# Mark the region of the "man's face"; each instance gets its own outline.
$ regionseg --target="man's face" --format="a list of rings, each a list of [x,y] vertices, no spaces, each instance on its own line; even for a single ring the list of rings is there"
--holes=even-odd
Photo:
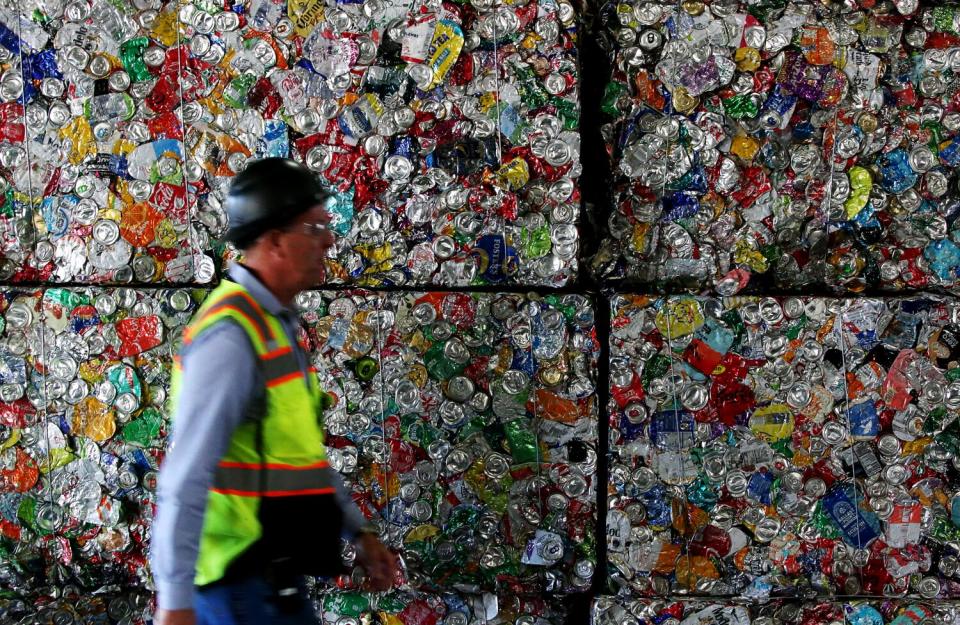
[[[324,262],[327,252],[334,243],[334,233],[327,228],[331,218],[324,206],[318,204],[300,215],[288,227],[284,228],[283,249],[290,283],[302,290],[321,284],[325,277]]]

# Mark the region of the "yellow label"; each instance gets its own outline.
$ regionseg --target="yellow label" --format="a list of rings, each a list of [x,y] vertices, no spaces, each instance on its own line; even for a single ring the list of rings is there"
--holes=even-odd
[[[761,63],[761,55],[758,49],[750,47],[741,47],[736,50],[734,54],[734,59],[740,71],[751,72],[759,68]]]
[[[430,343],[423,334],[421,330],[417,329],[408,339],[408,345],[419,353],[423,353],[430,347]]]
[[[756,409],[750,417],[749,426],[754,433],[766,435],[771,440],[778,440],[789,437],[793,432],[795,423],[793,413],[789,405],[777,403]]]
[[[374,347],[376,339],[374,332],[372,328],[354,319],[347,332],[346,340],[342,351],[352,358],[358,358],[368,354]]]
[[[423,388],[426,384],[428,380],[428,372],[425,366],[421,364],[416,364],[411,366],[408,376],[409,379],[416,384],[418,388]]]
[[[715,579],[719,578],[719,574],[713,562],[704,556],[694,556],[684,555],[677,559],[676,570],[676,578],[678,585],[686,588],[692,590],[696,588],[697,582],[703,579]]]
[[[682,298],[684,299],[671,300],[662,307],[655,318],[655,325],[662,334],[669,339],[681,337],[693,333],[704,324],[704,317],[697,301],[692,298]]]
[[[74,408],[71,426],[72,431],[95,441],[100,442],[107,440],[112,437],[116,429],[116,424],[113,412],[110,407],[93,397],[87,397]]]
[[[323,0],[288,0],[288,13],[289,19],[293,22],[296,33],[303,37],[309,36],[316,26],[323,20],[325,15]]]
[[[766,272],[768,268],[768,261],[759,251],[752,248],[749,242],[744,239],[740,239],[734,243],[734,260],[736,263],[746,265],[755,272],[760,273]]]
[[[110,199],[112,199],[114,204],[117,199],[115,195],[111,194],[108,200],[108,206],[99,211],[99,216],[104,219],[110,220],[119,223],[122,217],[122,212],[110,204]]]
[[[39,468],[41,472],[46,474],[55,469],[65,466],[73,461],[76,457],[72,452],[64,448],[55,448],[50,450],[45,461],[38,463]]]
[[[682,86],[677,86],[672,93],[673,104],[676,111],[682,114],[687,114],[693,111],[699,103],[699,99],[689,94],[688,90]]]
[[[74,119],[60,130],[61,137],[70,140],[70,150],[68,155],[68,159],[71,164],[78,165],[87,157],[96,154],[97,150],[96,142],[94,141],[92,129],[88,121],[85,117],[75,117]]]
[[[759,149],[759,142],[752,137],[745,135],[739,135],[733,139],[731,144],[730,153],[738,157],[747,162],[752,161],[754,157]]]
[[[520,43],[520,47],[526,50],[531,50],[535,49],[538,44],[543,41],[543,38],[536,34],[537,33],[530,32],[522,39]]]
[[[21,431],[18,429],[13,429],[8,439],[0,445],[0,451],[7,449],[11,447],[16,444],[20,440],[21,436]]]
[[[167,248],[174,247],[179,239],[180,238],[175,229],[173,223],[170,219],[165,218],[159,222],[156,231],[156,239],[161,246]]]
[[[179,23],[178,16],[176,11],[166,11],[157,15],[151,32],[151,36],[166,47],[171,47],[177,42],[178,34],[177,32]]]
[[[96,360],[92,360],[81,364],[78,371],[78,374],[81,379],[89,383],[93,383],[99,380],[103,373],[104,368],[102,361]]]
[[[382,624],[383,625],[404,625],[404,622],[398,615],[385,612],[379,612],[378,615]]]
[[[529,166],[525,160],[521,157],[517,157],[503,164],[497,173],[497,176],[503,186],[515,191],[523,187],[528,183],[530,178],[529,171]]]
[[[649,251],[651,224],[647,222],[637,222],[633,227],[630,238],[630,249],[634,252],[640,254],[644,254]]]
[[[455,63],[463,47],[464,39],[461,29],[457,24],[449,20],[440,20],[436,25],[430,47],[428,63],[433,69],[434,75],[428,88],[433,88],[441,84],[444,78]]]
[[[418,542],[437,536],[440,532],[439,528],[433,525],[426,524],[417,526],[410,530],[404,538],[404,543],[410,544],[408,543]]]
[[[853,219],[868,203],[873,184],[872,178],[868,170],[859,166],[854,166],[849,172],[850,185],[851,189],[850,194],[844,205],[845,211],[848,219]]]
[[[488,92],[481,95],[479,99],[480,107],[481,111],[487,113],[496,103],[496,94],[493,92]]]
[[[137,144],[126,139],[120,139],[114,143],[111,149],[113,154],[119,155],[121,156],[130,154],[137,146]]]

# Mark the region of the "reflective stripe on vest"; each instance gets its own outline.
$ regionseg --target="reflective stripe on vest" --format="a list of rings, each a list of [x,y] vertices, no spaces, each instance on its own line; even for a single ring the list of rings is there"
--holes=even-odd
[[[267,353],[261,357],[262,369],[267,387],[273,387],[288,381],[302,375],[299,365],[291,347],[287,346]]]
[[[223,461],[218,464],[214,479],[212,491],[224,494],[246,496],[281,497],[327,494],[335,492],[329,473],[330,469],[328,462],[324,461],[305,466],[274,464],[244,463]],[[261,492],[261,479],[263,479],[263,489]]]
[[[252,325],[263,343],[269,349],[273,349],[276,344],[276,340],[267,323],[259,306],[247,293],[238,292],[224,297],[205,310],[203,316],[200,321],[210,315],[225,309],[230,309],[238,313]],[[194,332],[188,328],[185,334],[185,343],[192,342]]]

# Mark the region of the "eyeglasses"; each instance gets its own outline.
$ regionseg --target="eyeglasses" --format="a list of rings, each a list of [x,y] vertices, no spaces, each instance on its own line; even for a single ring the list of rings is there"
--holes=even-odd
[[[311,223],[306,223],[300,224],[300,229],[306,234],[313,236],[320,236],[324,233],[330,231],[329,224],[318,222],[313,222]]]

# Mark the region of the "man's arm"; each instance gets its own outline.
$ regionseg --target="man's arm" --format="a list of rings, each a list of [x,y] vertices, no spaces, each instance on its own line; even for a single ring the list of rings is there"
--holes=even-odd
[[[152,531],[151,564],[158,595],[158,608],[168,610],[192,609],[195,568],[209,488],[218,462],[225,452],[234,431],[247,415],[257,374],[255,354],[243,328],[231,322],[224,322],[202,333],[182,355],[183,375],[177,404],[174,408],[172,441],[160,471],[158,483],[158,508]]]
[[[352,542],[356,537],[360,530],[366,528],[371,528],[370,523],[366,519],[353,500],[344,483],[341,476],[338,472],[331,470],[330,473],[333,484],[336,489],[336,498],[339,506],[343,513],[343,519],[342,536],[344,539]]]

